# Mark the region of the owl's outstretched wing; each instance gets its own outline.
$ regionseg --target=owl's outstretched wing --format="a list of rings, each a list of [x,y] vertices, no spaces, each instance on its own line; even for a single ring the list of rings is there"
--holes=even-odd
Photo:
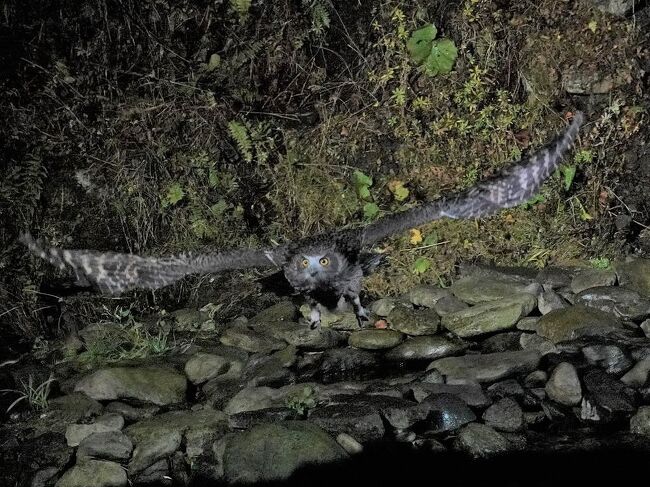
[[[481,217],[494,213],[500,209],[513,207],[527,201],[538,192],[544,182],[558,166],[563,156],[573,144],[584,121],[584,114],[578,111],[566,131],[540,151],[505,169],[496,175],[466,190],[408,210],[385,217],[362,229],[362,246],[369,246],[388,236],[441,218],[464,219]]]
[[[23,234],[20,240],[27,245],[31,252],[57,266],[61,269],[69,268],[73,269],[78,278],[88,280],[99,288],[102,292],[110,294],[119,294],[129,289],[136,288],[156,289],[177,281],[190,274],[209,273],[253,267],[264,267],[281,266],[285,258],[282,248],[264,250],[246,249],[204,254],[183,254],[175,256],[147,257],[130,254],[84,250],[68,250],[45,246],[33,239],[31,235]]]

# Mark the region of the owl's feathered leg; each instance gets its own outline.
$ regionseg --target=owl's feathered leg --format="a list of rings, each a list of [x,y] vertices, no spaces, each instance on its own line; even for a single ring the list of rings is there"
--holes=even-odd
[[[317,301],[310,297],[307,297],[307,302],[310,307],[310,314],[309,321],[310,329],[315,329],[320,328],[321,324],[321,312]]]
[[[363,327],[363,323],[369,321],[370,317],[368,312],[362,305],[358,294],[347,297],[352,303],[359,327],[361,328]]]

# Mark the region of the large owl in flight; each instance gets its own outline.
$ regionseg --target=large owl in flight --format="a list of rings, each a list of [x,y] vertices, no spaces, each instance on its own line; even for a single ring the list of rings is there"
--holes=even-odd
[[[352,304],[360,325],[368,316],[359,298],[363,276],[373,271],[378,261],[375,254],[369,252],[373,245],[386,237],[441,218],[466,219],[482,217],[523,203],[536,194],[544,182],[558,166],[563,156],[572,145],[584,120],[583,113],[577,112],[568,128],[546,147],[468,189],[380,219],[363,227],[323,233],[297,241],[265,249],[245,249],[199,254],[183,254],[174,256],[148,257],[131,254],[85,250],[66,250],[42,245],[27,234],[20,237],[32,252],[62,269],[72,268],[79,279],[90,281],[104,293],[117,294],[133,288],[155,289],[168,285],[190,274],[200,274],[255,267],[281,267],[288,281],[297,292],[303,294],[311,305],[310,323],[313,328],[320,325],[320,304],[330,307],[334,303],[347,301]]]

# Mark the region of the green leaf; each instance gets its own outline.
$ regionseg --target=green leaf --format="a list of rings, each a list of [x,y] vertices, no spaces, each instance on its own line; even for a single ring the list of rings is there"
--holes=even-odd
[[[409,190],[404,186],[402,182],[396,181],[390,189],[394,196],[395,200],[400,202],[405,200],[409,195]]]
[[[365,220],[369,220],[373,219],[377,215],[379,211],[379,207],[374,203],[367,203],[363,206],[364,216]]]
[[[222,199],[210,207],[210,213],[215,217],[223,215],[223,214],[227,209],[229,205],[228,205],[226,201]]]
[[[421,257],[417,259],[413,265],[413,272],[416,274],[422,274],[428,270],[431,266],[431,261],[427,258],[425,257]]]
[[[353,179],[355,186],[372,186],[373,182],[372,178],[368,176],[362,172],[358,170],[356,170],[353,174]]]
[[[432,23],[426,26],[413,32],[407,43],[407,49],[410,55],[417,64],[422,64],[431,53],[432,44],[437,34],[437,29]]]
[[[184,198],[185,194],[182,188],[179,183],[173,183],[168,189],[167,193],[165,197],[165,203],[168,205],[174,205],[180,201]]]
[[[435,245],[437,244],[439,240],[438,236],[436,232],[432,232],[432,233],[426,236],[423,242],[424,247],[425,246],[431,245]]]
[[[425,72],[432,76],[449,73],[452,69],[457,56],[457,49],[453,41],[449,39],[442,39],[434,42],[432,46],[430,54],[424,62]]]
[[[570,188],[574,179],[576,172],[576,166],[562,166],[561,171],[563,175],[564,185],[565,190],[568,191]]]

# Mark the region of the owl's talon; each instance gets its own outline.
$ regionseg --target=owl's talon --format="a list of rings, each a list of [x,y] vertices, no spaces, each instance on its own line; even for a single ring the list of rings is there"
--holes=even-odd
[[[370,319],[369,314],[365,308],[361,307],[356,311],[356,317],[360,328],[363,328],[364,324],[364,322],[368,322]]]
[[[317,321],[310,321],[309,325],[311,330],[318,329],[320,329],[321,325],[321,321],[319,320]]]

